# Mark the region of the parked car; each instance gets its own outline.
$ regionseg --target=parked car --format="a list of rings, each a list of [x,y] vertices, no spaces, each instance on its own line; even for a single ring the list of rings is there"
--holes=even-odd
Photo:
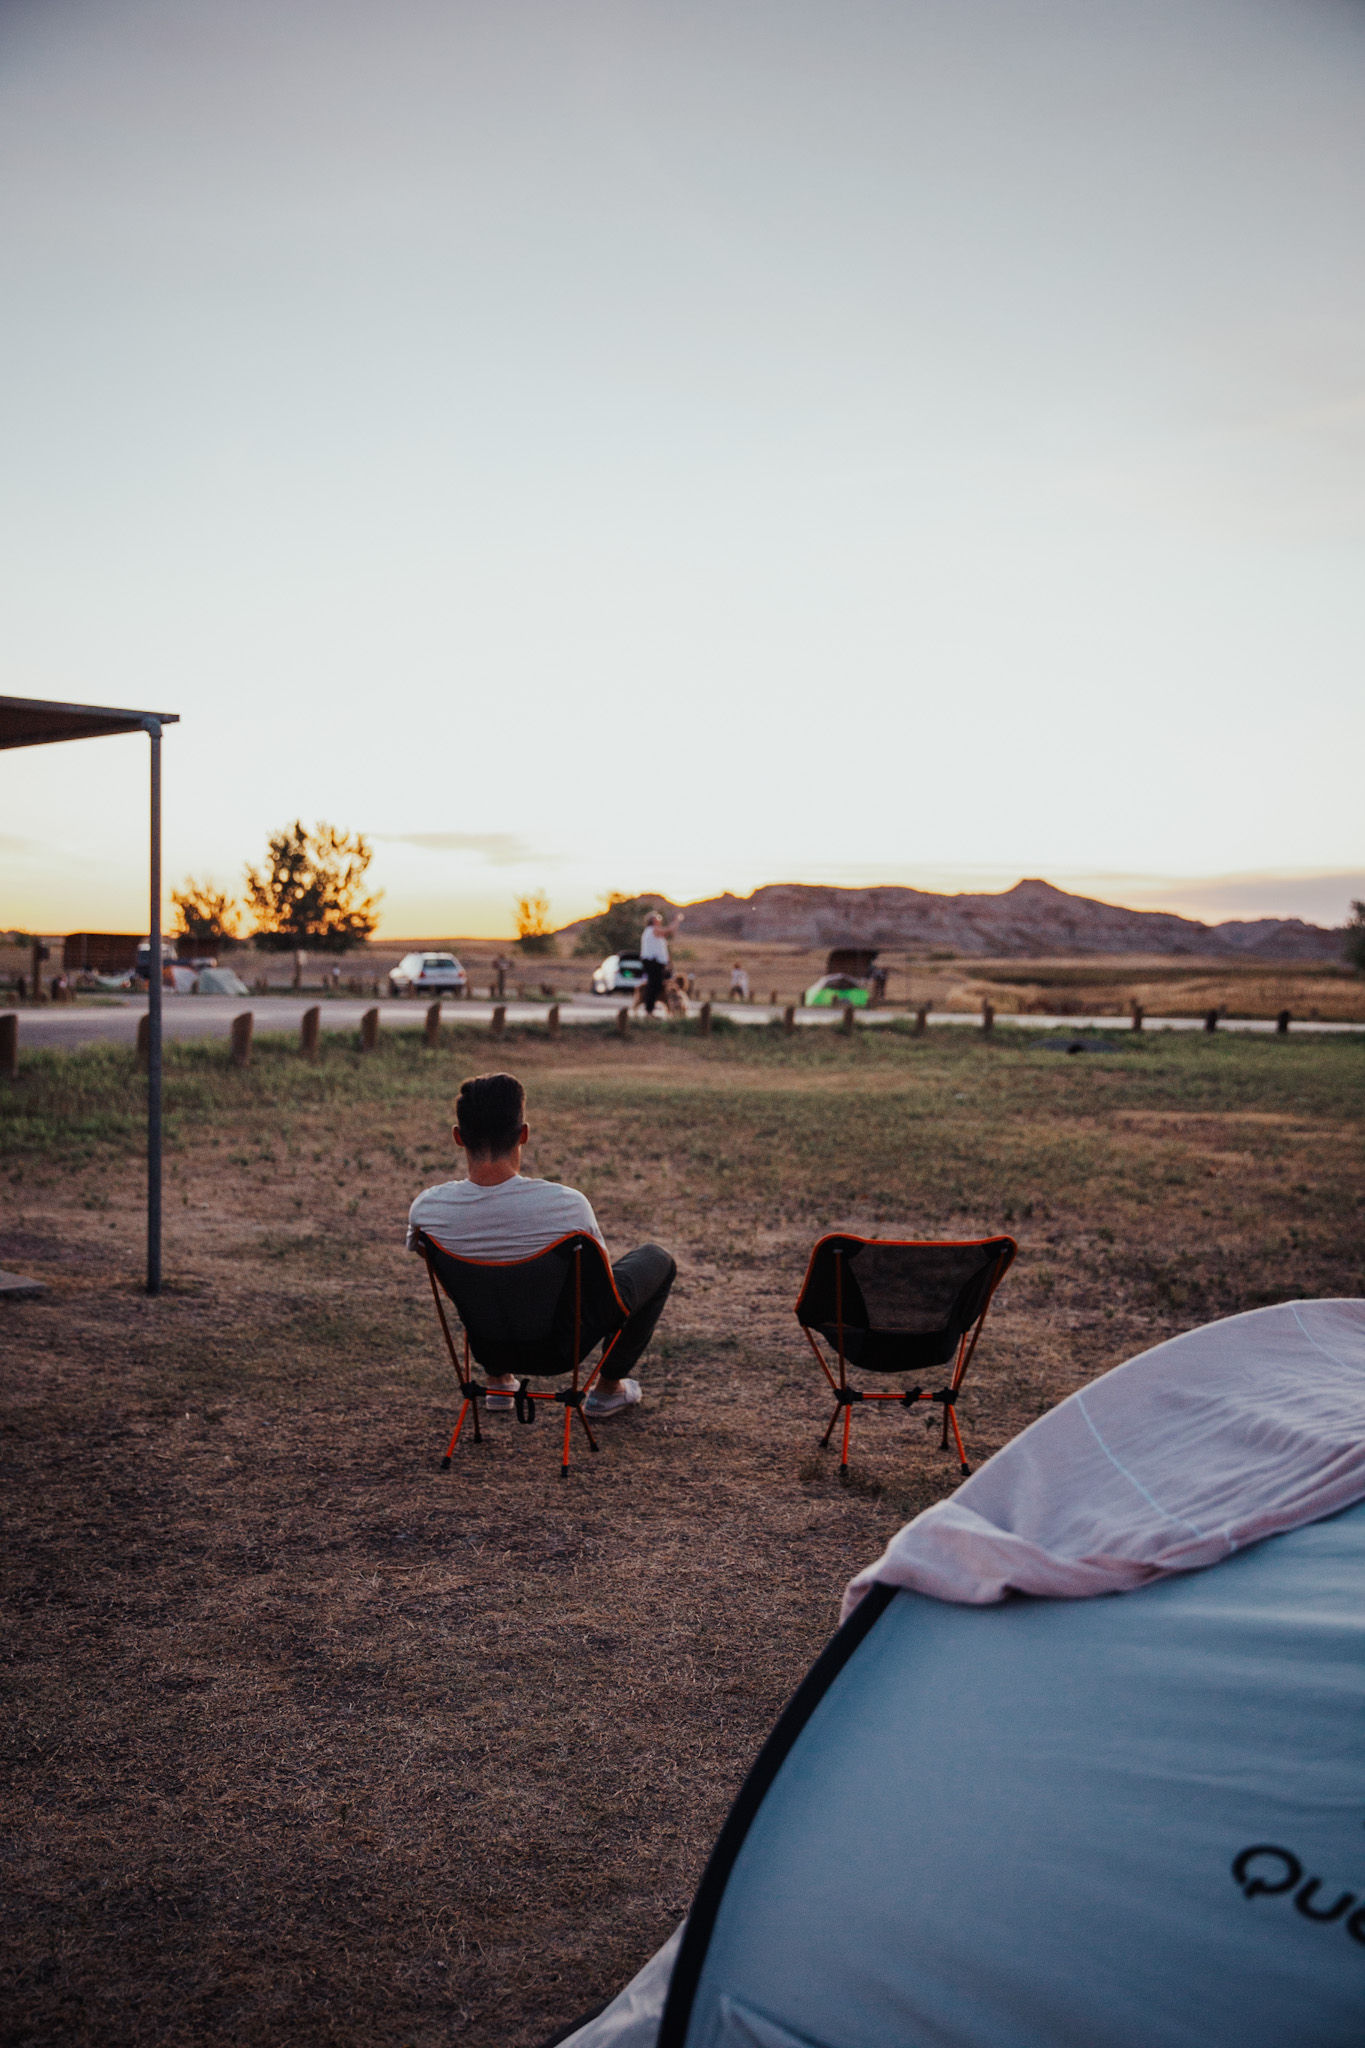
[[[823,1007],[839,1005],[866,1007],[870,1003],[872,990],[869,982],[846,974],[827,974],[805,991],[804,1002],[807,1007]]]
[[[389,974],[389,986],[391,995],[419,994],[466,996],[468,991],[467,975],[462,965],[453,954],[446,952],[414,952],[407,954]]]
[[[620,993],[631,993],[647,979],[643,958],[632,954],[618,954],[607,957],[593,973],[592,986],[594,994],[605,995]]]

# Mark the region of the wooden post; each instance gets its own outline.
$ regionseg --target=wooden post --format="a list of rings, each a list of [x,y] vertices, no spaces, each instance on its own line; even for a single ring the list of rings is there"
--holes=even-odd
[[[252,1011],[239,1014],[231,1023],[231,1060],[233,1065],[240,1068],[248,1065],[251,1057],[254,1017]]]
[[[145,1071],[149,1069],[150,1049],[150,1015],[144,1012],[139,1019],[136,1042],[136,1055],[139,1066]]]
[[[770,1006],[775,1008],[778,1003],[778,991],[774,988],[770,993]]]
[[[18,1078],[19,1019],[16,1011],[0,1015],[0,1074],[9,1079]]]
[[[553,1040],[557,1040],[560,1032],[560,1007],[558,1003],[553,1003],[548,1011],[547,1016],[547,1022],[548,1036]]]
[[[855,1028],[855,1014],[853,1005],[847,1003],[842,1006],[844,1012],[840,1027],[842,1034],[846,1036],[852,1036]]]
[[[1211,1008],[1205,1013],[1204,1024],[1204,1031],[1208,1034],[1215,1033],[1218,1027],[1219,1015],[1217,1008]]]
[[[795,1023],[796,1005],[788,1005],[783,1012],[783,1026],[785,1034],[790,1036],[795,1032]]]
[[[365,1053],[374,1052],[378,1048],[380,1011],[376,1006],[363,1013],[360,1025],[360,1050]]]
[[[320,1006],[312,1006],[302,1014],[300,1029],[300,1052],[305,1058],[314,1059],[317,1055],[320,1024]]]
[[[982,1000],[982,1027],[983,1034],[990,1034],[993,1030],[995,1011],[993,1006],[987,998]]]
[[[1291,1012],[1287,1009],[1283,1009],[1277,1014],[1276,1025],[1276,1035],[1281,1036],[1288,1036],[1291,1017]]]
[[[916,1010],[915,1019],[915,1035],[924,1035],[927,1029],[927,1024],[930,1006],[926,1004],[921,1006]]]
[[[624,1039],[628,1034],[630,1010],[628,1006],[624,1006],[617,1011],[615,1028],[617,1036]]]
[[[1136,1032],[1142,1031],[1144,1024],[1144,1010],[1142,1005],[1134,998],[1130,1003],[1131,1029]]]
[[[699,1013],[699,1026],[701,1035],[707,1036],[711,1035],[712,1021],[711,1001],[706,1001],[701,1006]]]
[[[434,1050],[438,1048],[440,1040],[441,1005],[439,999],[428,1007],[425,1020],[425,1041],[428,1047]]]
[[[502,1004],[494,1006],[490,1028],[490,1035],[496,1039],[500,1039],[504,1036],[506,1023],[506,1007]]]

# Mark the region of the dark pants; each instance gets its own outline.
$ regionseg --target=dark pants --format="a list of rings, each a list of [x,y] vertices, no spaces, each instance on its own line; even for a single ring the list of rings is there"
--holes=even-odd
[[[650,958],[644,963],[646,976],[644,1006],[647,1013],[652,1015],[656,1004],[662,997],[667,968],[665,963]]]
[[[677,1273],[674,1259],[658,1245],[648,1243],[625,1255],[611,1268],[618,1293],[630,1314],[607,1362],[607,1375],[610,1382],[630,1375],[649,1343]]]

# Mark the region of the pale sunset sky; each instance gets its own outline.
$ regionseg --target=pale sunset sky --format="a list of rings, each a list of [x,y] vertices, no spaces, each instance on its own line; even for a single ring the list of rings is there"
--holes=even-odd
[[[1294,912],[1335,924],[1365,885],[1365,7],[1357,0],[40,0],[35,0],[0,0],[1,692],[180,712],[165,745],[167,887],[192,873],[234,889],[272,830],[297,816],[366,832],[389,934],[507,933],[516,895],[543,887],[558,924],[615,888],[694,896],[788,879],[999,889],[1028,874],[1114,900],[1220,917]],[[0,755],[0,923],[48,930],[144,928],[146,741],[126,737]]]

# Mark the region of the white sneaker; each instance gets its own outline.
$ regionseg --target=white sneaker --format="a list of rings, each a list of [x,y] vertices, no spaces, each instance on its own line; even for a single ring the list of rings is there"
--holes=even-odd
[[[584,1403],[585,1414],[593,1418],[610,1416],[642,1401],[642,1391],[639,1381],[626,1377],[609,1393],[605,1394],[595,1389],[587,1397]]]

